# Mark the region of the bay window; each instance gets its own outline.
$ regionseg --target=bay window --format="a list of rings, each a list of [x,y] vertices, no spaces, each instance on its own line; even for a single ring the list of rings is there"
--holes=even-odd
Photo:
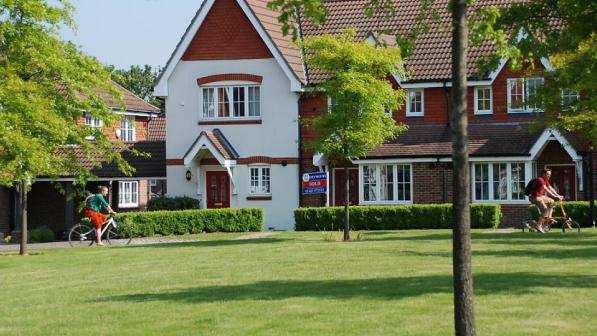
[[[201,97],[202,118],[207,119],[244,118],[255,118],[260,116],[260,86],[221,86],[219,87],[202,87]]]
[[[474,201],[525,201],[524,191],[525,185],[525,163],[521,162],[501,162],[499,163],[474,163],[472,166],[472,189]]]
[[[412,194],[411,165],[393,164],[367,164],[361,166],[362,178],[361,177],[362,185],[363,204],[375,204],[408,203],[412,201],[411,193]]]

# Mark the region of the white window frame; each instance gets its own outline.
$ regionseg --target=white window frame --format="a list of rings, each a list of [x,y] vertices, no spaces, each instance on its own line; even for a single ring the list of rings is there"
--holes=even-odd
[[[575,102],[579,102],[577,101],[580,100],[580,96],[579,92],[569,89],[562,89],[561,92],[561,105],[562,109],[566,109],[568,106],[565,105],[567,104],[566,100],[570,100],[570,97],[573,97]],[[574,111],[575,106],[571,106],[571,107]]]
[[[527,204],[528,202],[525,196],[523,195],[522,199],[512,199],[512,164],[523,164],[524,181],[522,191],[524,191],[524,187],[531,178],[529,174],[531,171],[531,163],[527,161],[477,161],[475,162],[471,162],[471,191],[472,201],[475,203],[489,203],[512,204]],[[494,174],[493,172],[494,164],[507,164],[507,180],[506,185],[507,189],[506,193],[507,197],[506,199],[494,199],[494,180],[493,178]],[[477,165],[488,165],[488,199],[480,199],[476,193],[475,181]]]
[[[493,98],[492,87],[490,86],[478,86],[480,87],[475,87],[474,92],[474,114],[477,115],[489,115],[493,113]],[[479,108],[479,95],[478,91],[480,90],[489,90],[489,109],[487,110],[483,110]]]
[[[508,113],[532,113],[541,112],[545,111],[541,108],[530,107],[528,106],[529,96],[529,91],[528,82],[532,80],[540,80],[541,84],[545,83],[544,82],[544,78],[540,77],[531,77],[527,78],[507,78],[507,109]],[[519,80],[522,84],[522,107],[512,108],[512,99],[511,92],[513,83],[519,82]]]
[[[231,84],[227,85],[201,86],[199,94],[199,120],[260,120],[262,115],[262,89],[260,85],[238,84]],[[234,116],[234,96],[233,92],[234,88],[243,88],[244,92],[244,116]],[[219,89],[230,90],[228,93],[229,97],[228,105],[229,109],[229,116],[219,116]],[[204,109],[204,90],[209,90],[213,89],[214,108],[213,112],[214,116],[206,116]],[[250,88],[255,88],[259,89],[258,101],[251,101],[249,98],[249,94]],[[250,111],[251,103],[257,103],[258,110],[258,114],[251,116]]]
[[[133,208],[138,207],[139,203],[139,181],[119,181],[119,203],[118,201],[119,208]],[[130,193],[130,195],[124,193],[127,188]],[[135,196],[133,200],[133,195]]]
[[[394,163],[365,163],[363,164],[359,164],[359,204],[368,205],[381,205],[404,204],[413,204],[413,169],[412,164]],[[381,190],[381,166],[392,166],[392,188],[393,200],[380,200]],[[375,190],[376,200],[365,200],[365,193],[364,166],[375,166]],[[406,200],[398,200],[398,184],[409,184],[409,193],[410,199]],[[409,171],[409,182],[398,181],[398,166],[408,167]]]
[[[270,165],[248,165],[248,195],[255,196],[272,196],[272,170]],[[269,173],[269,192],[262,192],[263,189],[264,179],[263,169],[268,169]],[[258,174],[257,177],[257,183],[258,183],[257,187],[260,192],[253,192],[252,187],[252,169],[257,169]]]
[[[408,89],[407,92],[406,114],[407,117],[419,117],[424,116],[424,109],[425,111],[424,103],[425,99],[424,98],[424,89]],[[411,93],[416,93],[419,92],[421,96],[421,111],[414,111],[416,112],[411,111]]]
[[[120,139],[125,142],[134,142],[136,141],[135,116],[123,115],[122,117],[121,115],[120,126]],[[128,131],[132,131],[131,134],[131,139],[128,138]]]
[[[85,113],[85,125],[89,127],[95,128],[99,128],[103,127],[103,121],[102,119],[93,117],[90,113]]]

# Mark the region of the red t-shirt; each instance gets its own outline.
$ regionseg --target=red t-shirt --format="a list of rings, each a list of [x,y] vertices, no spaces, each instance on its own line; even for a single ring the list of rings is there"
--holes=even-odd
[[[538,177],[535,182],[531,193],[531,196],[535,197],[539,197],[544,195],[545,189],[546,186],[552,187],[549,183],[549,181],[542,177]]]

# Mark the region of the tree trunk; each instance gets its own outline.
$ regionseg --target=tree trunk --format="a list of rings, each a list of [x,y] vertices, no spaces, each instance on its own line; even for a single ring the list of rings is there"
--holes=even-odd
[[[344,173],[343,177],[344,189],[344,232],[343,241],[350,241],[349,220],[349,193],[350,189],[349,185],[348,166],[348,161],[345,160],[343,169]]]
[[[28,255],[27,240],[28,236],[27,221],[27,204],[28,184],[26,181],[22,181],[21,184],[21,236],[20,251],[20,255]]]
[[[469,191],[469,171],[467,146],[468,142],[467,121],[467,41],[468,37],[467,16],[467,0],[454,0],[452,3],[453,7],[452,58],[452,97],[453,101],[452,124],[453,165],[454,169],[453,186],[454,193],[453,204],[453,266],[454,288],[454,311],[455,335],[476,335],[474,315],[473,294],[473,286],[471,270],[470,210],[469,205],[470,200]]]

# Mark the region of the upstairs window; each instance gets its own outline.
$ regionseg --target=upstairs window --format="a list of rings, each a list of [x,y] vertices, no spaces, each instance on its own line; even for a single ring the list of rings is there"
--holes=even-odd
[[[406,116],[424,116],[424,89],[417,89],[408,91],[406,109]]]
[[[491,87],[476,87],[474,93],[474,114],[478,115],[487,114],[492,114],[492,91]]]
[[[543,84],[543,78],[516,78],[507,80],[508,108],[509,113],[541,112],[543,112],[540,102],[537,101],[537,94],[540,88]]]
[[[244,118],[255,118],[260,116],[260,86],[223,86],[219,87],[203,87],[201,96],[202,102],[202,118],[205,119]]]
[[[101,119],[92,117],[91,114],[87,113],[85,115],[85,125],[90,127],[97,128],[101,128],[103,125],[103,123]]]
[[[564,110],[569,110],[574,109],[574,107],[576,103],[579,99],[579,93],[576,91],[568,89],[563,89],[562,92],[561,103],[563,111]]]
[[[120,124],[121,128],[120,129],[120,137],[122,141],[127,142],[134,142],[136,137],[135,136],[135,117],[133,116],[122,116]]]

